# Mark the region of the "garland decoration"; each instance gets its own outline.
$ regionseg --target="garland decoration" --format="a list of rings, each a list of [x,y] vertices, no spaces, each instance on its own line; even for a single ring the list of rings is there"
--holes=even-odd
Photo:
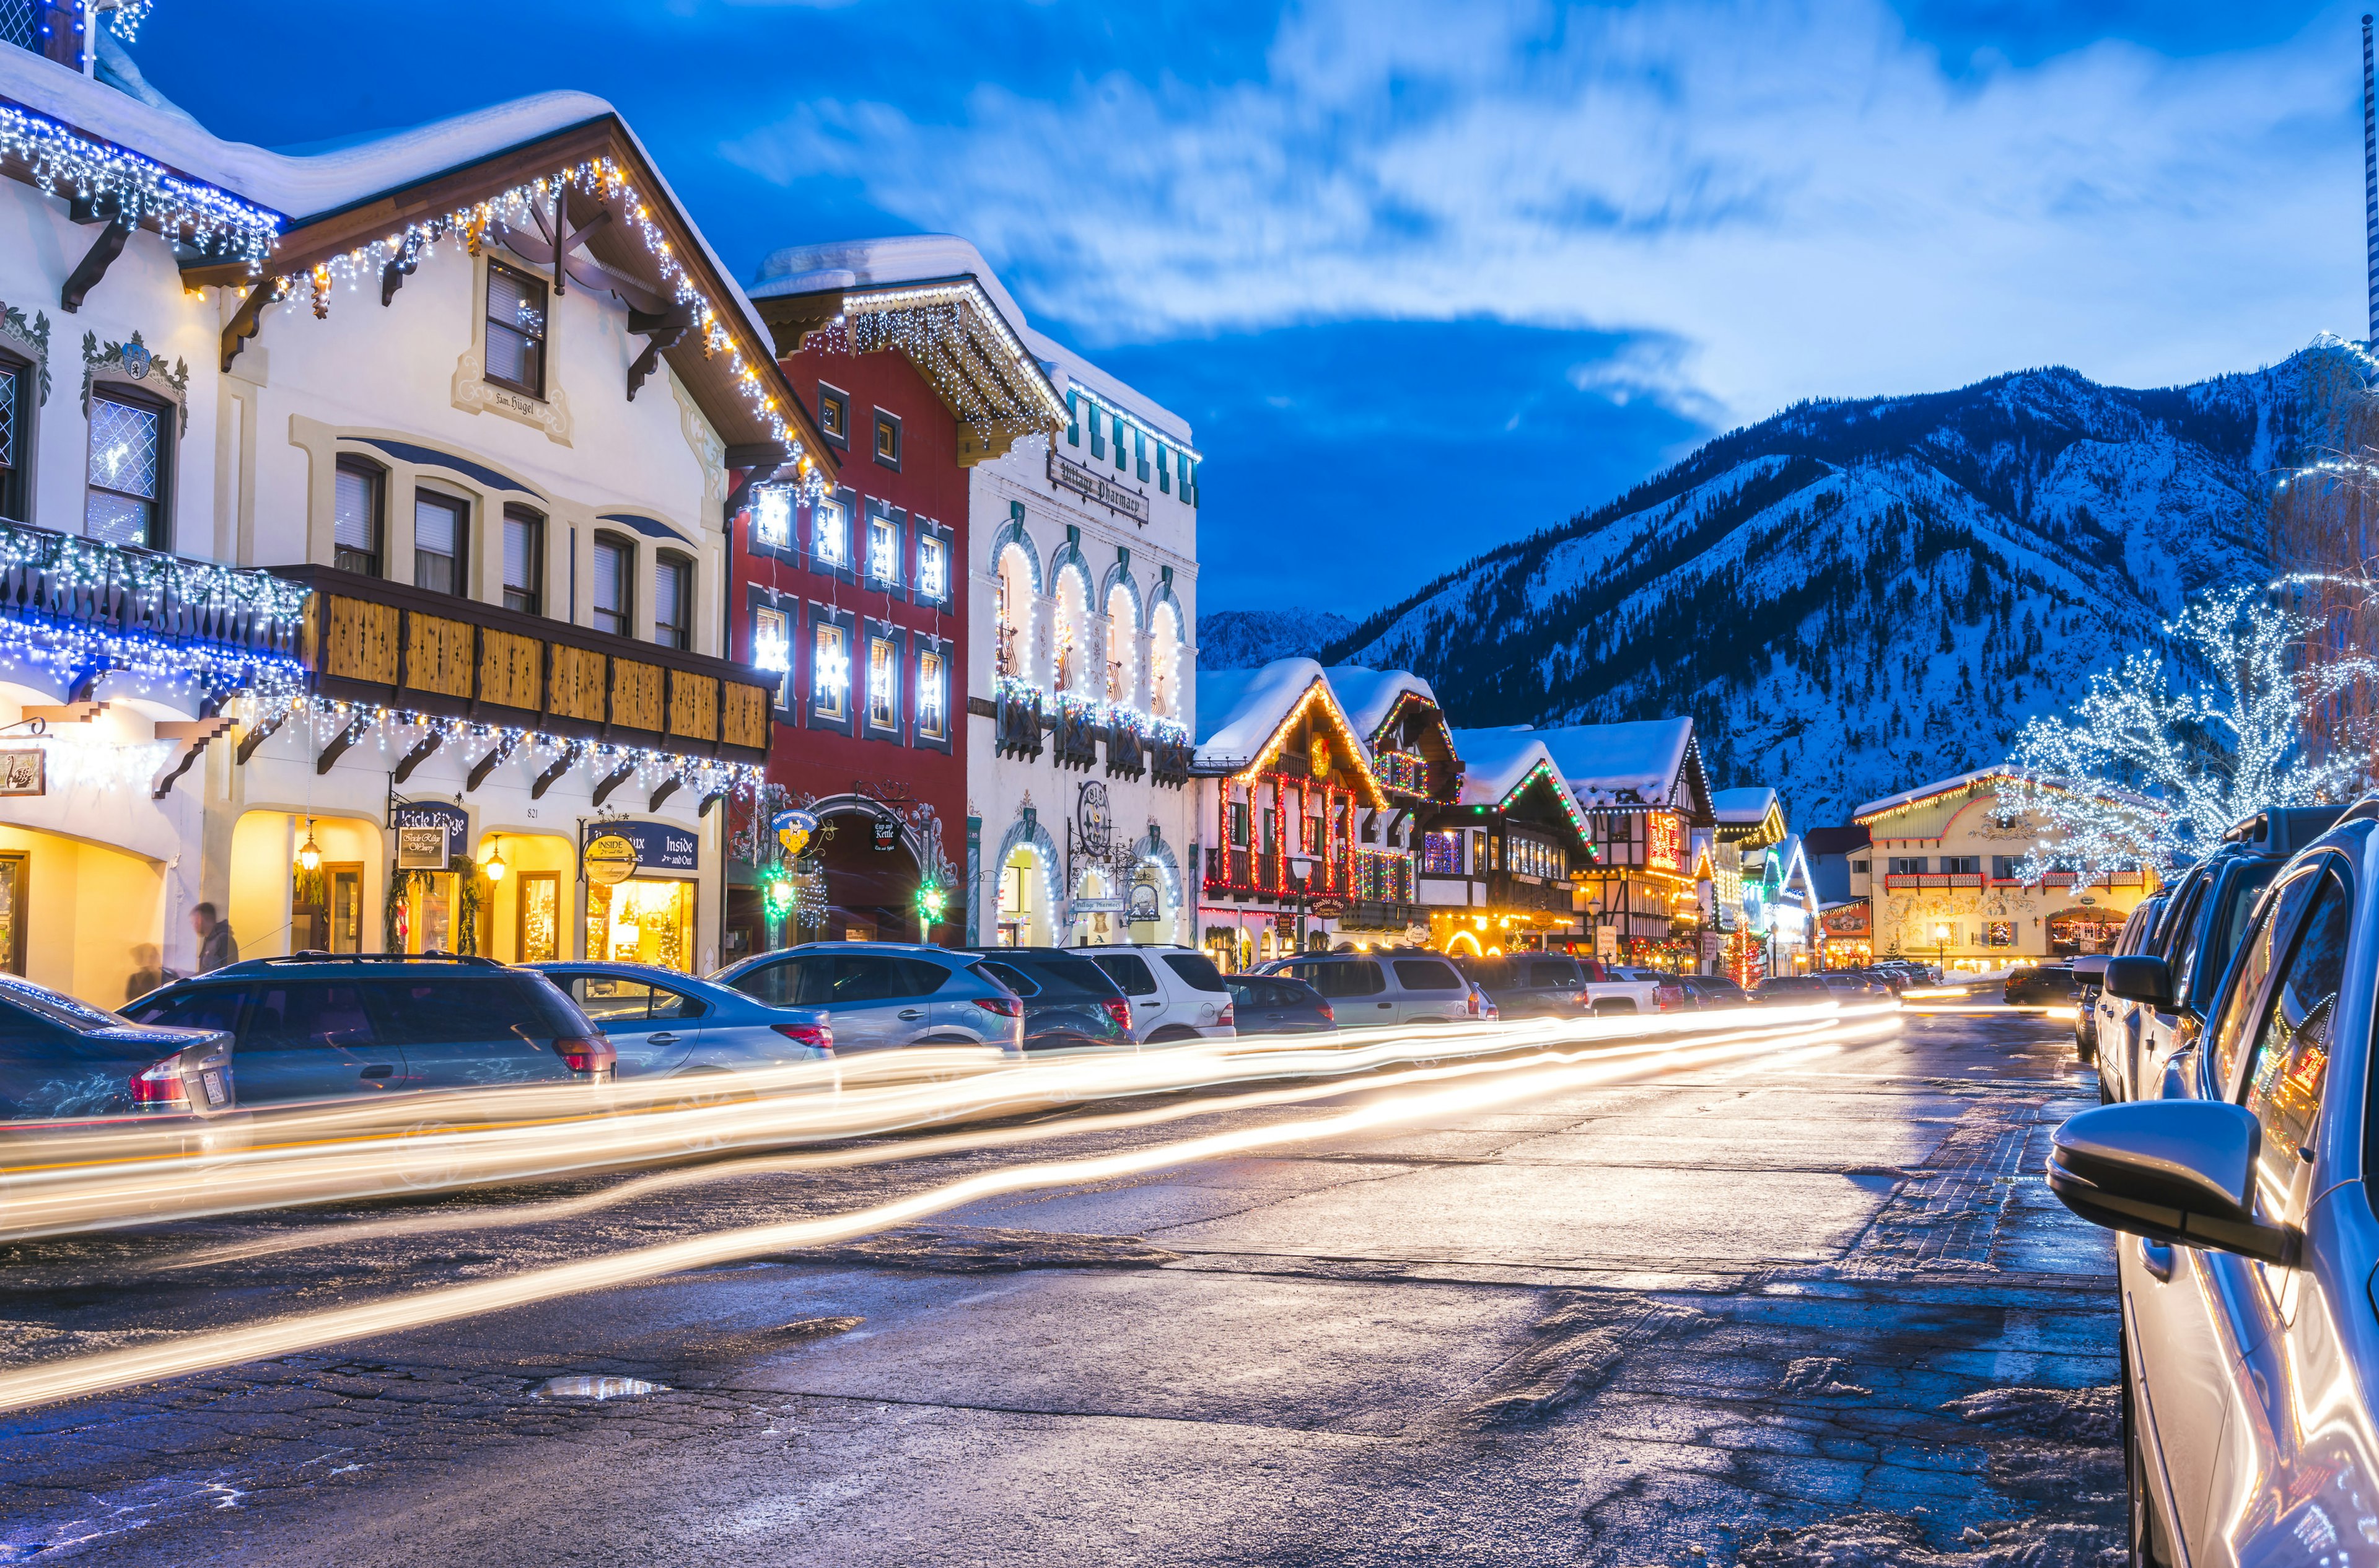
[[[205,253],[244,259],[256,273],[280,239],[283,221],[278,215],[198,181],[187,179],[137,153],[91,139],[21,106],[0,102],[0,155],[27,166],[30,184],[52,194],[87,201],[110,216],[130,223],[153,224],[166,238],[187,244]]]

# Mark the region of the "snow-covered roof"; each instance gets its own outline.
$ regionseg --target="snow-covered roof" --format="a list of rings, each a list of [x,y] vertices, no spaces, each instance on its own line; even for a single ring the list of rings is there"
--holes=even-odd
[[[1699,772],[1690,717],[1537,730],[1579,801],[1589,808],[1645,808],[1669,805],[1689,766]],[[1702,802],[1688,798],[1678,804],[1696,814]]]
[[[1751,826],[1763,821],[1770,810],[1778,808],[1778,794],[1772,788],[1761,786],[1746,786],[1711,792],[1711,804],[1717,820],[1720,824]]]
[[[1141,424],[1172,446],[1186,451],[1190,459],[1202,461],[1202,454],[1194,447],[1189,422],[1091,361],[1082,355],[1028,325],[1023,333],[1024,341],[1041,359],[1063,392],[1069,384],[1085,389],[1094,399]]]
[[[1199,671],[1197,678],[1197,761],[1225,770],[1237,770],[1254,759],[1312,684],[1327,681],[1322,667],[1311,658],[1295,657],[1274,661],[1256,669]]]
[[[296,220],[317,216],[614,112],[610,103],[584,92],[560,91],[534,95],[312,153],[290,153],[219,139],[187,115],[152,103],[22,49],[0,49],[0,95]]]
[[[781,247],[764,257],[757,271],[758,283],[749,291],[755,299],[838,290],[870,290],[972,277],[1012,328],[1020,332],[1029,322],[1026,315],[972,242],[952,235],[924,235],[845,240]]]
[[[1854,824],[1866,825],[1872,819],[1924,802],[1960,791],[1983,783],[1998,780],[2014,781],[2014,776],[2003,766],[1993,766],[1950,778],[1928,782],[1858,806],[1852,814]]]
[[[1357,731],[1371,744],[1400,699],[1409,694],[1437,706],[1434,692],[1426,681],[1406,669],[1383,670],[1359,666],[1332,666],[1324,671],[1340,704]]]
[[[1459,804],[1499,806],[1540,766],[1581,834],[1585,833],[1584,808],[1568,784],[1540,732],[1523,729],[1456,730],[1451,736],[1465,766]]]

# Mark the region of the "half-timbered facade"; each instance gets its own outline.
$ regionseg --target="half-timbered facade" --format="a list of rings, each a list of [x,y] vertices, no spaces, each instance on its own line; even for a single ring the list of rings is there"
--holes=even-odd
[[[1465,766],[1459,797],[1432,810],[1422,835],[1422,890],[1432,947],[1473,954],[1573,948],[1584,936],[1576,879],[1588,877],[1597,863],[1593,825],[1539,733],[1531,730],[1496,730],[1454,732]]]
[[[1537,730],[1590,822],[1595,861],[1583,873],[1589,927],[1599,952],[1631,962],[1690,971],[1699,966],[1700,893],[1691,836],[1714,823],[1710,794],[1690,718]]]

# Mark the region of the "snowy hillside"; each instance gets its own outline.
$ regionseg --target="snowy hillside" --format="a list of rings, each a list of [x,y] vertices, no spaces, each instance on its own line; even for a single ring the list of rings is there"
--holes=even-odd
[[[1202,669],[1254,669],[1279,657],[1316,656],[1327,644],[1352,635],[1356,625],[1345,617],[1330,612],[1295,609],[1283,610],[1223,610],[1202,613],[1198,626],[1198,663]]]
[[[2187,591],[2264,573],[2258,494],[2286,432],[2299,358],[2264,371],[2150,392],[2101,387],[2063,368],[2016,373],[1943,394],[1801,405],[1719,439],[1600,511],[1476,559],[1324,649],[1325,662],[1407,667],[1429,679],[1458,725],[1549,724],[1694,714],[1715,786],[1775,784],[1797,826],[1836,824],[1861,802],[2002,759],[2027,716],[2068,705],[2095,669],[2145,641]]]

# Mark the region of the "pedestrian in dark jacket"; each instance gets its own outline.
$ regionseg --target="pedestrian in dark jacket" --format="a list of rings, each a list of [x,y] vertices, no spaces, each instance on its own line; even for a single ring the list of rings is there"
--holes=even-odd
[[[206,973],[238,960],[238,947],[228,922],[219,919],[216,906],[210,902],[203,902],[193,908],[190,921],[199,942],[195,973]]]

